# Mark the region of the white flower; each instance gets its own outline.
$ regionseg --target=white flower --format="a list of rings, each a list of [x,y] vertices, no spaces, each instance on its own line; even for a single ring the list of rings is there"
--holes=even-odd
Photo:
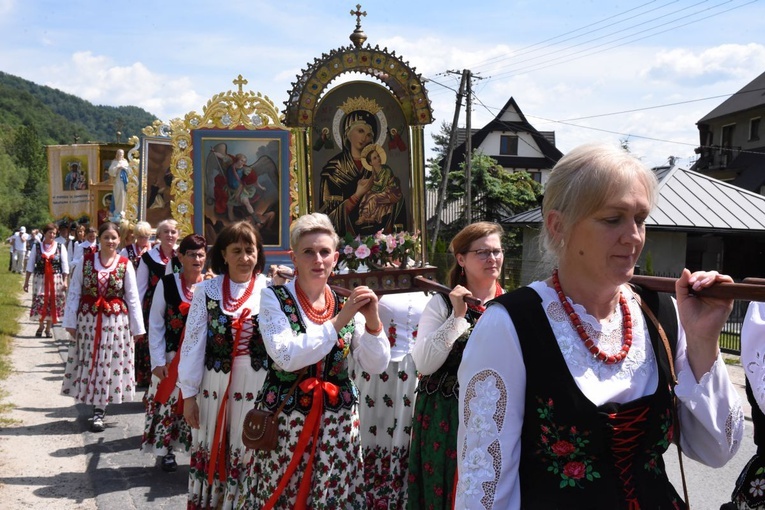
[[[344,256],[345,255],[349,255],[353,254],[354,250],[352,246],[350,245],[346,245],[343,249]]]
[[[488,376],[485,380],[481,381],[477,381],[475,385],[475,391],[477,396],[487,399],[489,399],[496,402],[500,398],[500,393],[496,386],[496,380],[494,376]]]
[[[749,493],[756,497],[759,497],[765,494],[765,479],[758,478],[751,482],[751,488],[749,489]]]
[[[481,414],[477,413],[473,413],[469,421],[468,426],[469,431],[481,437],[489,436],[492,432],[492,421],[485,416]]]

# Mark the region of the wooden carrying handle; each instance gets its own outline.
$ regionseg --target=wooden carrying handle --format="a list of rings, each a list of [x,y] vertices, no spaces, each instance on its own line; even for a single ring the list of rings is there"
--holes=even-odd
[[[756,301],[765,301],[765,279],[760,279],[746,278],[743,283],[734,283],[720,282],[699,291],[692,291],[692,294],[702,297]],[[635,275],[629,282],[649,290],[668,293],[675,293],[675,284],[677,280],[675,278]],[[761,280],[763,284],[749,283],[753,280]]]
[[[415,276],[413,279],[413,284],[418,287],[424,290],[438,292],[447,295],[451,292],[452,289],[446,286],[421,276]],[[352,290],[340,286],[330,285],[330,288],[343,297],[347,297],[351,294]],[[481,299],[470,296],[464,296],[464,300],[467,304],[477,306],[483,305]],[[291,271],[285,271],[283,270],[276,273],[281,277],[287,279],[293,279],[295,274]]]

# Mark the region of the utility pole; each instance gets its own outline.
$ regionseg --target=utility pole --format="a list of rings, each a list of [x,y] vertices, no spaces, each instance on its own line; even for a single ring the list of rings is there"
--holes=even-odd
[[[451,128],[447,153],[442,172],[442,176],[437,205],[435,210],[436,214],[436,221],[431,248],[431,252],[435,252],[440,226],[441,216],[441,212],[444,206],[449,171],[453,154],[455,142],[457,126],[462,102],[462,98],[465,93],[467,72],[463,71],[459,90],[457,93],[455,110],[453,122]],[[450,70],[451,73],[456,73]]]
[[[466,130],[465,153],[466,162],[465,171],[466,195],[466,217],[468,225],[472,223],[472,142],[471,121],[472,99],[472,72],[469,70],[463,70],[463,79],[466,83]]]

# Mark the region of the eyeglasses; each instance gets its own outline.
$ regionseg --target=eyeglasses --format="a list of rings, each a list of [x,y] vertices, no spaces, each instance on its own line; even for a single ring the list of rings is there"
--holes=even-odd
[[[474,252],[479,259],[484,261],[488,259],[490,255],[497,259],[501,258],[503,255],[503,249],[492,249],[494,250],[486,249],[478,249],[476,250],[468,250],[468,252]]]
[[[198,259],[202,259],[206,257],[206,254],[204,253],[191,252],[187,252],[183,255],[190,258]]]

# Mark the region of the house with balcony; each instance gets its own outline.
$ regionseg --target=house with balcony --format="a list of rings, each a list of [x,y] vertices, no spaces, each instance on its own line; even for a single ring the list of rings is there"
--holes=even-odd
[[[765,195],[765,71],[714,109],[697,122],[700,146],[694,150],[700,156],[692,170],[730,183],[746,190]]]

